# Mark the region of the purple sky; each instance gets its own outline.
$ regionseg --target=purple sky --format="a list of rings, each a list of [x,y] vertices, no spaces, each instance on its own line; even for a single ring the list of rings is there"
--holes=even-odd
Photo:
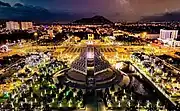
[[[0,1],[4,1],[13,4],[17,2],[24,3],[22,4],[27,4],[39,6],[49,9],[50,11],[57,12],[66,11],[74,13],[83,14],[87,15],[85,16],[97,15],[101,15],[105,16],[110,19],[114,21],[123,20],[137,20],[141,18],[139,17],[150,15],[158,14],[166,12],[176,11],[178,10],[179,12],[179,8],[180,0],[0,0]]]

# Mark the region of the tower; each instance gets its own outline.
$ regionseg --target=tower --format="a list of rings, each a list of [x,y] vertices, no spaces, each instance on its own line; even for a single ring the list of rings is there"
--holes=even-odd
[[[88,44],[93,44],[94,36],[94,34],[88,34]]]

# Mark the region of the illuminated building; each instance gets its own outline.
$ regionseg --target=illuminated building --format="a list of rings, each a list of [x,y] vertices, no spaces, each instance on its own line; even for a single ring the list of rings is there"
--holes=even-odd
[[[61,26],[57,26],[58,33],[59,31],[61,34],[62,30],[62,27]]]
[[[160,32],[159,40],[160,40],[165,44],[172,46],[175,40],[176,38],[177,40],[178,30],[165,30],[161,29]]]
[[[148,39],[155,39],[159,38],[159,34],[154,34],[148,33],[146,37]]]
[[[3,45],[1,46],[0,47],[0,52],[5,52],[9,51],[9,49],[7,45]]]
[[[53,30],[48,30],[48,34],[51,40],[54,36]]]
[[[88,44],[93,44],[94,36],[94,34],[88,34]]]
[[[159,38],[163,40],[172,40],[176,39],[178,34],[178,30],[165,30],[161,29],[160,32],[160,37]]]
[[[31,22],[21,22],[21,29],[24,30],[32,29],[33,27],[33,23]]]
[[[73,85],[73,86],[75,85],[88,88],[103,87],[113,83],[121,80],[121,74],[116,74],[116,73],[109,63],[100,52],[96,47],[88,45],[82,52],[79,57],[74,61],[73,61],[71,65],[71,69],[66,73],[67,80],[71,82]],[[119,78],[118,80],[116,79]]]
[[[8,22],[6,22],[6,29],[9,30],[19,30],[20,28],[20,26],[18,22],[10,21]]]
[[[91,40],[89,41],[94,40],[94,34],[88,34],[88,40]]]
[[[147,37],[147,32],[144,32],[140,34],[140,37],[144,39]]]

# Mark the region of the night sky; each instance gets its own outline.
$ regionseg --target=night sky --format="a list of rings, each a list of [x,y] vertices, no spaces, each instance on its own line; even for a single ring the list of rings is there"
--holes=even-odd
[[[63,11],[74,13],[87,15],[86,16],[98,15],[102,15],[114,21],[123,20],[137,20],[141,18],[139,17],[145,16],[149,16],[163,13],[168,12],[178,11],[180,10],[179,8],[180,0],[0,0],[0,1],[4,1],[9,3],[13,5],[13,4],[18,2],[22,3],[26,5],[31,5],[40,6],[45,8],[52,12],[65,12]]]

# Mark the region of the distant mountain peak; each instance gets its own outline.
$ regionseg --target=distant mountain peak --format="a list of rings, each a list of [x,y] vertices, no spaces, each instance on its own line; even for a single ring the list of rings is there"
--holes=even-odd
[[[98,15],[96,15],[91,18],[103,18],[105,17]]]
[[[97,16],[93,16],[92,18],[83,18],[79,20],[74,21],[73,23],[76,24],[112,24],[114,23],[104,17],[99,15],[95,15]]]

